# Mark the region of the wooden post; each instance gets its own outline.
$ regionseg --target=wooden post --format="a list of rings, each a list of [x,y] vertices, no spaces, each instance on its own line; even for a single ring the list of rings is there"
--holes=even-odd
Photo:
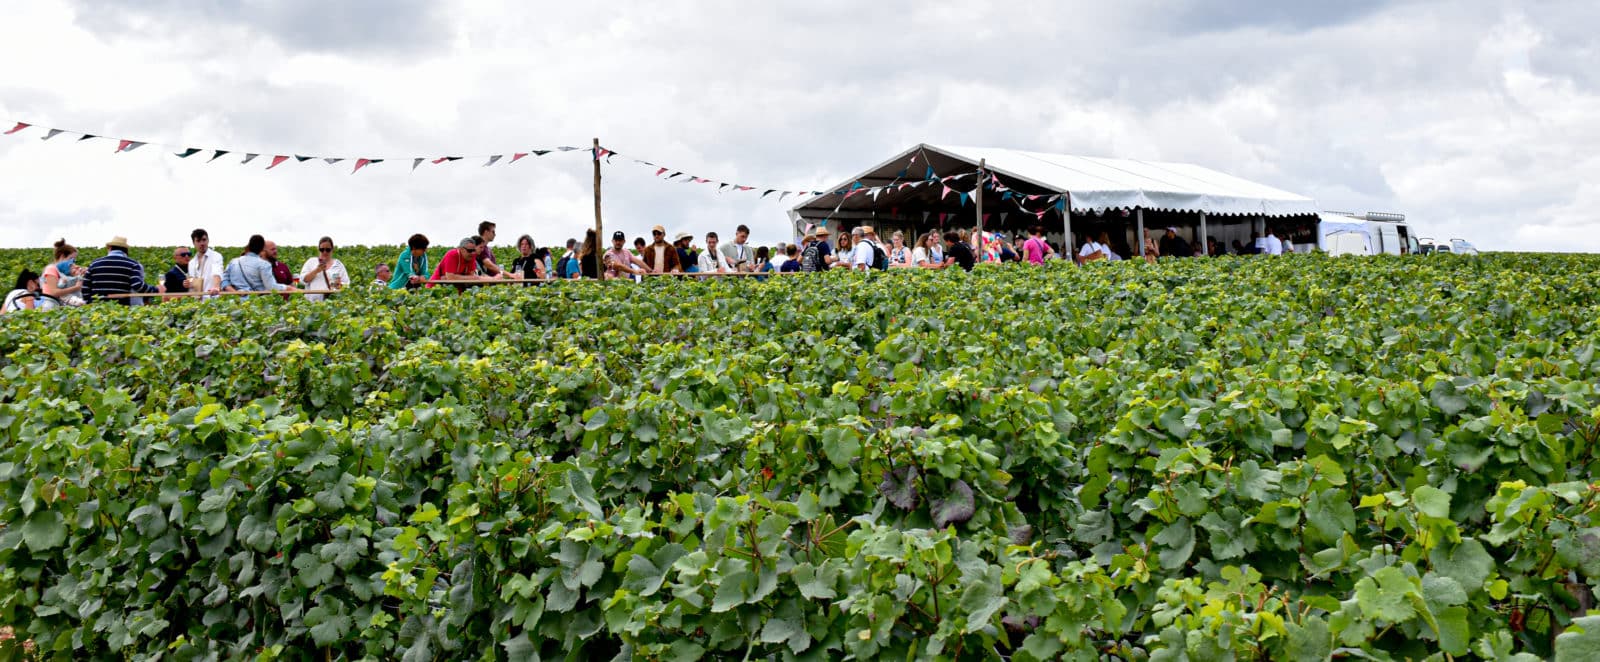
[[[1210,257],[1208,241],[1207,217],[1205,211],[1200,212],[1200,224],[1199,228],[1200,232],[1198,239],[1201,249],[1201,256]]]
[[[1139,248],[1139,255],[1142,260],[1146,257],[1145,242],[1145,231],[1142,208],[1138,208],[1135,212],[1136,218],[1136,241]]]
[[[980,159],[976,186],[973,194],[976,202],[976,225],[978,232],[978,237],[973,241],[980,260],[983,254],[984,240],[983,230],[984,198],[983,193],[984,171],[986,167],[986,159]]]
[[[595,231],[595,243],[592,249],[597,251],[595,259],[599,265],[599,255],[603,253],[602,246],[606,245],[603,233],[601,188],[601,172],[600,145],[598,138],[594,138],[592,154],[594,158],[593,172],[594,209]]]

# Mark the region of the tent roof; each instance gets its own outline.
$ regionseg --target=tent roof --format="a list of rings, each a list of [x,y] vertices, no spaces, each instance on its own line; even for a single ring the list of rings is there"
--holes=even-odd
[[[1213,215],[1262,215],[1276,217],[1315,214],[1319,209],[1312,199],[1191,164],[1075,156],[995,148],[949,146],[921,144],[837,188],[847,190],[856,182],[891,181],[908,169],[906,160],[921,153],[928,162],[943,162],[948,167],[957,161],[974,169],[982,158],[988,170],[1005,179],[1054,193],[1067,193],[1074,212],[1103,212],[1109,209],[1135,209],[1205,213]],[[858,207],[868,196],[843,201],[833,192],[807,200],[794,208],[797,215],[823,207],[830,209]]]

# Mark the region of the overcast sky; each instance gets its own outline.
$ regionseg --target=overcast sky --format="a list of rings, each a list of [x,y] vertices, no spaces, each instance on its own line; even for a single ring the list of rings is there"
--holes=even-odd
[[[1087,155],[1193,162],[1315,198],[1325,209],[1405,212],[1423,236],[1468,238],[1487,250],[1600,250],[1600,5],[1582,1],[1325,2],[1141,0],[1119,2],[875,0],[532,3],[520,1],[324,0],[32,0],[8,3],[0,26],[0,123],[22,121],[122,138],[254,152],[359,158],[493,154],[600,140],[615,151],[707,177],[769,189],[829,186],[919,142],[1006,147]],[[89,246],[121,233],[137,244],[172,246],[203,225],[217,243],[238,245],[255,232],[287,244],[306,244],[327,233],[343,244],[398,244],[416,230],[449,244],[486,218],[500,222],[502,242],[526,231],[548,245],[592,227],[591,166],[583,151],[482,168],[482,159],[410,170],[410,161],[391,160],[351,175],[351,164],[293,163],[265,172],[266,161],[177,159],[153,145],[120,155],[111,141],[42,140],[38,129],[0,138],[0,246],[43,246],[60,237]],[[619,158],[605,170],[606,226],[635,234],[655,223],[700,232],[749,223],[760,242],[783,239],[791,203],[655,180],[654,171]]]

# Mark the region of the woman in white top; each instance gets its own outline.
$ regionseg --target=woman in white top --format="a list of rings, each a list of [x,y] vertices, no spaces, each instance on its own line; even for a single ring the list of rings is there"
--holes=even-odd
[[[306,261],[301,270],[301,281],[306,290],[339,290],[349,283],[349,276],[342,262],[333,257],[334,246],[330,237],[322,237],[318,243],[319,254]],[[322,301],[326,296],[319,294],[307,294],[306,299],[312,301]]]
[[[43,269],[39,277],[42,293],[65,305],[78,306],[84,303],[80,292],[83,286],[82,277],[87,271],[86,267],[74,265],[78,251],[63,239],[55,242],[54,261]]]
[[[0,313],[46,308],[41,304],[44,298],[39,292],[39,275],[27,269],[23,269],[19,274],[15,284],[15,288],[7,294],[0,306]]]
[[[891,248],[888,255],[889,268],[912,268],[916,266],[913,261],[910,249],[905,245],[903,232],[897,231],[891,235]]]

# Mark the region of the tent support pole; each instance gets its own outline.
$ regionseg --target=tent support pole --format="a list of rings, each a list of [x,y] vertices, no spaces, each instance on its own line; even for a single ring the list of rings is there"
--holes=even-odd
[[[1200,214],[1200,235],[1197,239],[1200,247],[1201,255],[1206,257],[1210,256],[1208,241],[1208,230],[1206,213],[1202,211]]]
[[[1066,204],[1063,212],[1064,234],[1063,252],[1061,256],[1069,258],[1075,255],[1074,244],[1072,238],[1072,226],[1071,217],[1072,209],[1070,192],[1063,193]]]
[[[984,245],[983,225],[984,207],[984,172],[986,168],[986,159],[980,159],[976,186],[973,194],[976,205],[975,212],[976,216],[978,235],[973,242],[981,258]]]
[[[1135,240],[1139,248],[1139,253],[1141,260],[1147,257],[1145,245],[1145,230],[1142,207],[1135,210],[1136,222],[1136,235]]]

